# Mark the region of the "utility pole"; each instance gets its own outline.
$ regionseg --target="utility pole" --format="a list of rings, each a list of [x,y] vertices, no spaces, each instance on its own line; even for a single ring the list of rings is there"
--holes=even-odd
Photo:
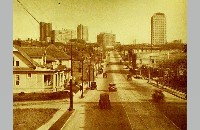
[[[68,110],[71,111],[73,110],[73,88],[72,90],[73,85],[72,80],[73,82],[73,63],[72,59],[73,61],[72,56],[72,41],[71,43],[71,50],[70,48],[71,54],[71,73],[70,86],[70,105]]]
[[[83,62],[85,61],[83,60],[83,55],[82,55],[82,94],[81,94],[81,98],[83,98]],[[83,54],[83,53],[82,53]]]
[[[94,72],[94,68],[95,68],[93,64],[93,83],[94,81],[94,77],[95,79]]]
[[[148,76],[149,74],[148,83],[150,83],[151,73],[150,71],[151,67],[151,55],[150,57],[149,61],[150,59],[149,66],[149,71]]]
[[[90,58],[89,65],[89,89],[90,87],[90,73],[91,61],[91,52],[90,55],[89,60]]]

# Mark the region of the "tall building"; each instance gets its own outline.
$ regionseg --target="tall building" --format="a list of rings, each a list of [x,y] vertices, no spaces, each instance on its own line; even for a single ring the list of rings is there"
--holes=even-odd
[[[50,42],[51,40],[52,25],[52,23],[50,23],[40,22],[40,41],[45,41]]]
[[[63,43],[67,42],[71,39],[76,39],[76,31],[74,30],[68,29],[64,29],[62,30],[53,30],[52,33],[52,40],[55,42],[63,42]]]
[[[77,31],[77,39],[81,39],[87,41],[88,41],[88,27],[87,26],[83,26],[81,23],[79,26],[78,24]]]
[[[105,47],[107,46],[111,46],[115,45],[116,41],[116,35],[115,34],[107,33],[99,33],[101,34],[97,35],[97,42],[101,45]]]
[[[166,39],[166,18],[164,13],[155,13],[151,18],[151,45],[164,44],[167,42]]]

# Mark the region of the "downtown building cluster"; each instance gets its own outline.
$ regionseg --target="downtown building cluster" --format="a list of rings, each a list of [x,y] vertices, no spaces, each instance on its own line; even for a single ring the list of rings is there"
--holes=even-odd
[[[69,41],[71,39],[81,39],[87,41],[88,41],[88,27],[86,26],[81,25],[83,24],[78,25],[77,30],[77,31],[70,29],[54,30],[52,30],[52,23],[50,23],[40,22],[40,41],[51,42],[60,42],[65,43]]]
[[[81,24],[80,23],[77,27],[77,31],[71,29],[53,30],[52,29],[52,23],[50,23],[40,22],[40,41],[51,42],[60,42],[65,43],[69,42],[70,39],[80,39],[86,41],[84,42],[88,42],[89,38],[88,29],[88,27]],[[102,46],[107,47],[114,46],[116,42],[116,35],[111,33],[109,33],[101,32],[101,33],[97,35],[97,43]]]
[[[58,42],[65,43],[69,42],[70,39],[80,39],[86,41],[84,42],[88,42],[89,40],[89,34],[88,27],[81,24],[78,25],[76,30],[71,29],[53,30],[52,27],[52,23],[50,23],[40,22],[40,41],[51,42]],[[163,44],[167,43],[166,30],[166,17],[164,13],[162,13],[158,12],[160,13],[155,13],[151,18],[151,46],[156,45]],[[102,46],[107,47],[114,46],[116,43],[116,34],[110,33],[102,32],[97,35],[97,43]]]

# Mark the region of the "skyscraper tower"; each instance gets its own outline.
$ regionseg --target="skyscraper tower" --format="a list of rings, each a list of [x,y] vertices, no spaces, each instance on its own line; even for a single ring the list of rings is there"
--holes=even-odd
[[[78,24],[77,31],[77,39],[81,39],[87,41],[88,41],[88,27],[87,26],[83,26],[81,23],[79,26]]]
[[[40,22],[40,41],[45,41],[50,42],[51,40],[52,27],[52,23],[50,23]]]
[[[155,13],[151,18],[151,45],[164,44],[166,43],[166,18],[164,13]]]

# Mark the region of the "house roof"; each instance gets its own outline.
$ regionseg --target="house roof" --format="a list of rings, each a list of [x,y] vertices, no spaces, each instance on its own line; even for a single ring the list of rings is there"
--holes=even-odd
[[[15,46],[14,44],[14,50],[13,54],[18,52],[31,63],[34,67],[35,69],[36,67],[37,66],[41,66],[31,58],[30,59],[29,55],[27,55],[19,46]],[[16,50],[15,51],[15,49],[16,49]]]
[[[19,67],[15,67],[14,66],[13,71],[33,71],[35,69],[31,68],[24,68],[26,67],[22,68],[24,67],[17,68]]]
[[[53,57],[49,55],[46,55],[46,61],[54,61],[57,60]]]
[[[54,70],[66,70],[68,68],[64,65],[58,65],[56,69]]]
[[[56,59],[61,60],[69,60],[70,58],[70,56],[69,56],[64,52],[58,49],[54,44],[50,44],[49,46],[45,48],[46,47],[21,47],[21,51],[22,50],[26,53],[32,58],[35,58],[44,56],[46,53],[47,57],[47,61],[55,61]]]
[[[55,67],[55,71],[71,71],[71,68],[69,68],[64,65],[58,65],[56,69]]]
[[[45,48],[41,47],[21,47],[21,51],[22,50],[26,53],[32,58],[35,58],[44,56],[45,52]]]
[[[52,44],[50,45],[46,48],[46,54],[51,56],[59,60],[69,60],[70,58],[70,56],[66,54],[64,54],[66,53],[58,49],[55,45]]]

